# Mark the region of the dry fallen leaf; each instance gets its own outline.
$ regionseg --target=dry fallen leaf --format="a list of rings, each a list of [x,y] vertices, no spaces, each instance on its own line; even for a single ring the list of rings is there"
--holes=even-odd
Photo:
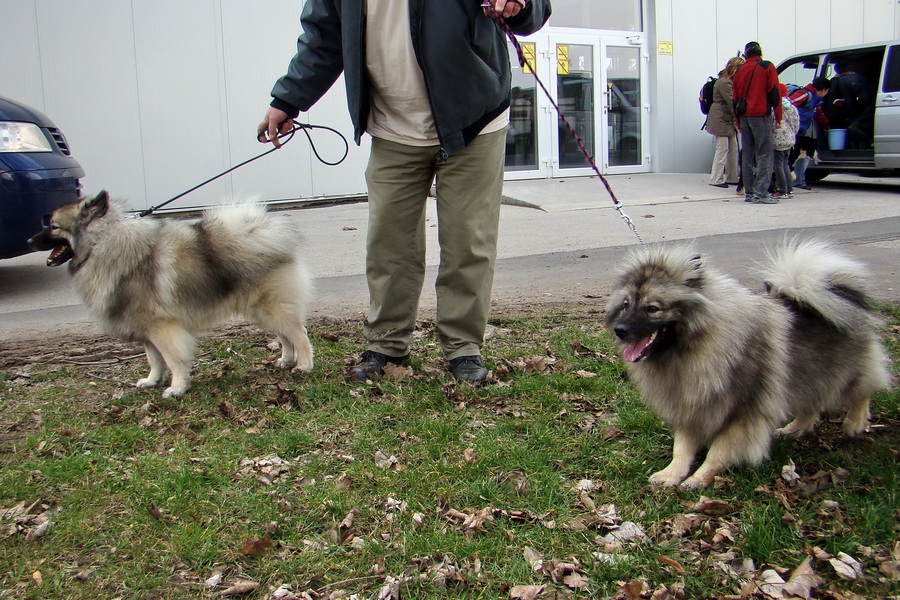
[[[395,466],[399,464],[399,460],[393,455],[388,457],[380,451],[376,451],[375,455],[374,460],[376,466],[383,469],[387,469]]]
[[[775,570],[771,569],[767,569],[759,574],[755,582],[759,590],[769,598],[784,598],[783,588],[786,583]]]
[[[272,545],[272,540],[268,532],[266,535],[259,539],[248,538],[240,549],[239,554],[246,556],[256,556],[265,551],[268,547]]]
[[[534,572],[540,572],[543,568],[543,555],[539,553],[535,550],[529,547],[525,547],[523,554],[525,559]]]
[[[519,586],[514,586],[510,591],[510,598],[514,600],[533,600],[539,596],[544,591],[545,587],[544,585],[528,585],[530,586],[521,585]]]
[[[685,574],[686,572],[683,566],[678,562],[666,556],[659,555],[655,558],[660,562],[672,568],[680,574]]]
[[[335,525],[329,530],[329,534],[332,540],[335,544],[344,544],[352,537],[355,518],[360,512],[356,509],[352,509],[340,523]]]
[[[588,584],[588,579],[583,574],[576,572],[572,572],[563,577],[562,583],[571,589],[580,589]]]
[[[626,600],[640,600],[644,587],[644,583],[641,581],[635,580],[623,584],[622,589],[626,596]]]
[[[806,600],[812,598],[812,590],[823,584],[824,580],[815,573],[811,566],[811,557],[807,557],[794,571],[783,589],[786,594]]]
[[[406,367],[388,362],[383,368],[384,376],[389,379],[401,379],[411,377],[413,373],[412,367]]]
[[[204,587],[209,588],[214,588],[218,586],[222,581],[224,576],[225,571],[225,567],[216,567],[212,572],[209,578],[203,582]]]
[[[829,562],[841,578],[848,580],[855,580],[861,578],[863,573],[860,563],[850,556],[841,551],[836,558],[831,558]]]
[[[705,496],[701,496],[697,502],[693,505],[692,509],[703,514],[710,516],[723,516],[728,514],[734,510],[727,502],[711,499]]]
[[[253,591],[257,588],[259,584],[253,581],[243,581],[235,584],[225,590],[220,594],[224,597],[231,597],[245,594]]]

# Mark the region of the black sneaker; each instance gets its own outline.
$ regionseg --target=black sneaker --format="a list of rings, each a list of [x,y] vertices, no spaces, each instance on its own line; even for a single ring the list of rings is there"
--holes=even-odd
[[[367,350],[361,354],[359,362],[348,372],[348,378],[354,381],[364,381],[373,379],[383,374],[385,364],[390,363],[397,365],[406,365],[409,361],[409,354],[399,357],[390,356],[375,351]]]
[[[486,379],[488,372],[479,355],[472,356],[462,356],[450,360],[450,369],[452,374],[457,380],[477,385],[484,383]]]

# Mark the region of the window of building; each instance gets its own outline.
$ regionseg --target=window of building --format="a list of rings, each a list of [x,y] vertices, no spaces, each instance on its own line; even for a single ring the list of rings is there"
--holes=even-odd
[[[549,24],[555,27],[571,27],[595,29],[633,31],[642,31],[641,0],[619,0],[615,1],[585,0],[552,0],[552,13]]]

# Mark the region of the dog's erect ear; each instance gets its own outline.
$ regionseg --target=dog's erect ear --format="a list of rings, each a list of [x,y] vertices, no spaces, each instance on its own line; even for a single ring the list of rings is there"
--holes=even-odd
[[[705,274],[701,255],[698,254],[693,256],[690,260],[691,271],[686,278],[685,284],[689,287],[694,288],[699,288],[702,286],[704,277]]]
[[[92,198],[87,199],[82,203],[81,210],[84,216],[89,216],[93,218],[99,218],[103,216],[107,213],[109,206],[109,196],[107,190],[102,190]]]

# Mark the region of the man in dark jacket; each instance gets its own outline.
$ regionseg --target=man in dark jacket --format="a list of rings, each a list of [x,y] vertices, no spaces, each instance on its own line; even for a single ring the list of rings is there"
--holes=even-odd
[[[511,90],[511,74],[505,35],[487,14],[494,10],[517,34],[528,35],[541,28],[551,14],[550,0],[491,0],[491,8],[483,8],[478,0],[308,0],[300,17],[304,32],[298,39],[298,51],[271,92],[273,100],[258,130],[261,139],[278,145],[277,133],[290,129],[290,119],[315,104],[343,72],[357,145],[365,131],[373,137],[366,175],[369,203],[366,269],[370,300],[364,331],[370,345],[348,376],[355,381],[381,376],[386,363],[407,364],[425,270],[425,205],[433,180],[436,188],[441,261],[436,282],[438,337],[455,378],[480,385],[488,374],[480,356],[489,310],[495,260]]]
[[[741,133],[742,146],[741,161],[741,172],[745,188],[745,202],[768,204],[776,204],[778,199],[769,195],[768,190],[772,178],[773,160],[772,133],[772,120],[774,111],[775,126],[780,128],[782,121],[782,106],[777,84],[779,83],[777,71],[771,62],[763,61],[761,47],[757,42],[751,41],[745,47],[744,53],[746,61],[733,78],[733,99],[736,106],[742,98],[746,100],[746,110],[738,119],[738,127]]]

